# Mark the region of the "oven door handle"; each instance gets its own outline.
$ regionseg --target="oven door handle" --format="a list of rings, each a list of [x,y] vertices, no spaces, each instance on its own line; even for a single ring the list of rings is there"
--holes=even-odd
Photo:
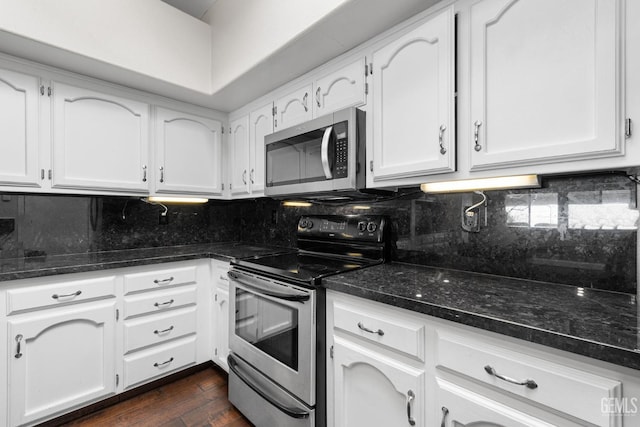
[[[321,160],[322,166],[326,179],[332,179],[333,176],[329,162],[329,146],[330,140],[333,130],[332,126],[330,126],[325,129],[322,140],[321,145]]]
[[[285,288],[282,286],[272,285],[268,282],[256,280],[248,276],[239,274],[239,273],[232,271],[227,272],[229,278],[238,282],[250,289],[260,294],[283,300],[303,303],[311,298],[310,297],[309,293],[290,290],[289,292],[282,292],[280,288]]]
[[[276,400],[266,392],[261,389],[246,375],[240,371],[240,366],[230,353],[227,357],[228,366],[236,376],[256,393],[273,406],[290,417],[300,419],[310,418],[309,412],[298,408],[287,407],[282,403]]]

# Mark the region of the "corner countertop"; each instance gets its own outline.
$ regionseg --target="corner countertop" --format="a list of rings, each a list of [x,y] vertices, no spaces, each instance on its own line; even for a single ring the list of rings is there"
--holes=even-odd
[[[211,258],[228,261],[237,258],[244,258],[290,251],[291,249],[279,247],[250,245],[236,242],[216,242],[218,243],[164,247],[133,249],[96,252],[36,257],[0,259],[0,282],[4,281],[25,279],[52,275],[84,272],[187,260],[205,258]]]
[[[393,262],[325,278],[322,283],[325,288],[338,291],[455,322],[578,354],[634,369],[640,370],[640,328],[637,299],[634,295],[505,277],[399,263]]]

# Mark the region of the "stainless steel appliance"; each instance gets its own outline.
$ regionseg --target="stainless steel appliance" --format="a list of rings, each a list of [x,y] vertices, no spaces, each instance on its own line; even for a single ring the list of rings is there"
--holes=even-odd
[[[365,113],[355,107],[335,112],[272,134],[265,137],[266,178],[265,195],[273,197],[299,195],[319,196],[338,193],[353,193],[363,189],[365,185]]]
[[[377,264],[384,261],[387,255],[387,222],[383,216],[304,216],[299,219],[297,229],[298,251],[231,261],[230,282],[230,311],[229,400],[258,427],[326,426],[325,355],[325,292],[321,284],[323,277]]]

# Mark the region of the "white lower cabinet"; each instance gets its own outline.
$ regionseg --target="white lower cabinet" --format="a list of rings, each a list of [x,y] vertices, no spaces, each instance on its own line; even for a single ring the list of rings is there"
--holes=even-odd
[[[214,290],[213,301],[214,307],[212,315],[212,328],[211,332],[213,336],[213,353],[212,360],[219,366],[228,372],[228,367],[227,358],[229,351],[229,288],[227,274],[229,267],[229,262],[217,261],[212,261],[213,267],[213,276]]]
[[[13,426],[31,424],[44,418],[88,404],[116,393],[115,351],[116,321],[116,302],[114,298],[105,301],[79,304],[15,316],[8,319],[9,377],[9,424]]]

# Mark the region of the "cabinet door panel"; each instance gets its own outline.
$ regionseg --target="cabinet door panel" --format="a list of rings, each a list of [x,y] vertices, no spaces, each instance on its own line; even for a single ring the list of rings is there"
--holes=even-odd
[[[33,76],[25,75],[5,70],[0,70],[0,131],[2,135],[2,149],[0,157],[0,185],[14,185],[39,186],[38,174],[39,130],[39,79]]]
[[[346,107],[363,105],[365,102],[365,78],[364,74],[365,62],[364,57],[345,67],[331,73],[316,80],[314,86],[314,102],[315,116],[321,116]]]
[[[380,426],[395,426],[408,425],[409,415],[415,422],[415,426],[425,426],[424,415],[425,394],[424,389],[424,371],[409,366],[377,354],[353,344],[339,337],[334,336],[334,398],[335,418],[334,423],[335,427]]]
[[[53,187],[68,188],[82,188],[147,192],[148,186],[145,175],[145,168],[148,164],[148,105],[143,103],[55,82],[53,90],[53,174],[52,183]]]
[[[373,181],[455,171],[454,83],[454,22],[453,9],[449,8],[415,29],[374,52],[373,59]]]
[[[249,174],[252,194],[259,195],[264,192],[265,170],[265,146],[264,137],[269,134],[273,133],[273,124],[272,105],[268,104],[250,113],[250,132],[249,130],[251,148],[250,152],[251,156],[251,170]]]
[[[158,108],[156,118],[156,148],[157,152],[156,193],[169,193],[203,195],[218,195],[222,193],[221,187],[222,175],[221,140],[220,142],[221,124],[217,121],[175,111],[167,110]]]
[[[472,170],[477,170],[625,154],[619,123],[621,109],[619,105],[620,64],[616,24],[619,18],[619,2],[599,0],[544,0],[538,1],[516,0],[490,0],[475,3],[471,9],[471,125],[470,133]],[[478,144],[474,143],[476,127],[478,131]]]
[[[249,149],[249,121],[248,116],[244,116],[234,121],[230,125],[230,134],[229,141],[232,160],[231,185],[231,194],[236,195],[249,194],[249,177],[250,169],[249,164],[250,160]]]
[[[103,398],[115,392],[115,300],[96,304],[83,304],[66,309],[59,309],[15,317],[8,320],[10,359],[9,365],[11,390],[9,398],[10,421],[14,425],[31,422],[53,414]]]
[[[311,84],[279,98],[276,102],[276,119],[274,124],[275,130],[281,130],[312,119],[312,104],[311,96],[312,89]]]

